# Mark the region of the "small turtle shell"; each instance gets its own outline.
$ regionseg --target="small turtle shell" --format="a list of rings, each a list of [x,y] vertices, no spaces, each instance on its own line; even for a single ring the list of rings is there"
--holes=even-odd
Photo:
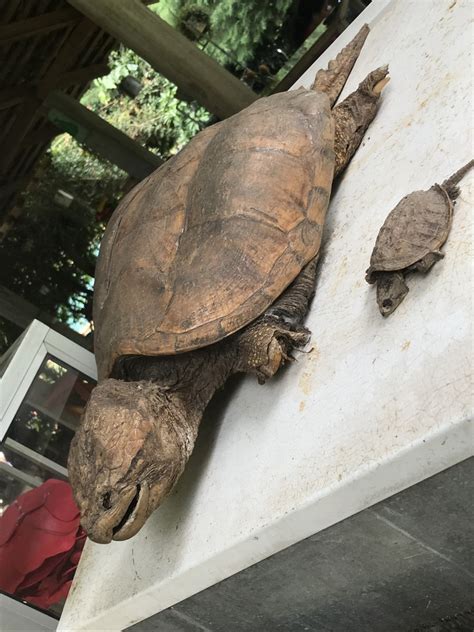
[[[404,197],[389,214],[379,232],[366,275],[366,279],[370,284],[375,282],[377,272],[389,272],[405,270],[419,261],[430,252],[437,251],[445,243],[451,227],[453,214],[453,203],[444,187],[435,183],[428,191],[416,191]]]

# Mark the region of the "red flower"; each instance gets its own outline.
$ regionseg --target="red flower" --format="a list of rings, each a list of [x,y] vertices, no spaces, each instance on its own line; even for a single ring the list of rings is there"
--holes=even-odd
[[[86,536],[79,523],[79,510],[75,504],[69,484],[60,480],[50,479],[38,487],[19,496],[15,502],[11,504],[0,518],[0,589],[41,608],[46,608],[66,597],[83,548]]]

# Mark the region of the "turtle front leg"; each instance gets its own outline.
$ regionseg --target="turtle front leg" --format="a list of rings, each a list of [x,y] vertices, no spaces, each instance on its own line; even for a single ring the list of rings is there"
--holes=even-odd
[[[236,339],[237,354],[236,371],[255,373],[261,385],[274,375],[283,363],[293,360],[292,353],[293,349],[303,347],[310,340],[310,332],[302,324],[307,313],[314,289],[317,261],[317,256],[303,270],[297,278],[272,306],[268,308],[264,314],[240,333]]]
[[[279,320],[273,317],[262,317],[249,327],[239,336],[238,345],[238,359],[236,365],[236,372],[243,372],[256,373],[260,385],[273,376],[284,362],[293,360],[291,354],[292,349],[304,346],[309,340],[310,332],[301,325],[296,331],[281,325]]]

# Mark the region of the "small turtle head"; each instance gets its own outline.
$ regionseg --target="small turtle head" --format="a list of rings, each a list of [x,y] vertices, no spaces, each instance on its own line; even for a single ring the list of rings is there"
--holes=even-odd
[[[186,459],[184,447],[176,430],[177,415],[182,416],[178,403],[159,387],[148,382],[125,382],[108,378],[95,388],[88,403],[81,425],[72,442],[68,462],[69,475],[75,498],[81,513],[81,523],[90,538],[97,543],[107,543],[113,540],[125,540],[135,535],[173,487],[184,467]]]
[[[377,274],[376,278],[377,286],[377,301],[381,315],[386,317],[393,313],[404,299],[409,290],[404,280],[404,275],[400,272],[383,272]]]

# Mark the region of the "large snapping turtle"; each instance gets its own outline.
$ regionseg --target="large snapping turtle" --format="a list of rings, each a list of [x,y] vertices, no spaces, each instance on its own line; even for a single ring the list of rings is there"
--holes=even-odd
[[[116,210],[103,239],[97,268],[94,304],[95,348],[99,377],[69,455],[69,475],[85,528],[92,540],[103,543],[131,538],[174,486],[192,452],[202,414],[211,397],[233,372],[254,372],[262,382],[273,375],[296,347],[306,344],[310,334],[302,325],[313,290],[317,258],[332,182],[350,160],[374,116],[381,91],[387,80],[387,66],[373,71],[347,99],[333,108],[368,33],[367,25],[324,71],[318,71],[312,90],[301,89],[260,99],[238,114],[201,132],[179,153],[130,192]]]

